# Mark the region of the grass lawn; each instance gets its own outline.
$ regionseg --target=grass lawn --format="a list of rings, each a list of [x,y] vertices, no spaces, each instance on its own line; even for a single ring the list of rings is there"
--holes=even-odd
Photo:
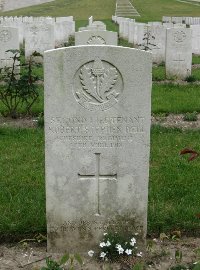
[[[56,0],[56,1],[44,4],[37,6],[29,7],[13,11],[2,13],[0,13],[0,16],[18,16],[22,15],[31,16],[66,16],[73,15],[76,20],[86,20],[91,15],[93,15],[95,20],[111,19],[111,17],[115,12],[115,8],[116,0]],[[200,6],[196,6],[186,3],[181,3],[175,0],[131,0],[134,6],[140,14],[142,16],[135,19],[143,22],[161,20],[163,16],[199,16],[200,12]]]
[[[186,3],[182,3],[175,0],[142,0],[144,1],[138,0],[130,0],[132,1],[134,6],[140,14],[142,16],[137,18],[137,21],[145,22],[152,21],[160,21],[162,20],[162,16],[194,16],[199,17],[200,11],[200,6],[196,6]]]
[[[155,84],[153,85],[152,96],[152,112],[157,114],[162,113],[176,113],[174,114],[181,113],[191,112],[195,111],[200,112],[200,89],[199,85],[195,85],[191,84],[187,85],[179,85],[171,84],[163,85]]]
[[[42,129],[29,130],[23,129],[25,130],[11,129],[6,128],[4,129],[0,129],[0,162],[1,166],[0,183],[0,240],[2,236],[2,233],[8,235],[16,233],[19,234],[26,234],[26,232],[40,231],[44,231],[45,223],[45,200],[44,177],[44,135]]]
[[[175,229],[179,229],[184,230],[191,234],[200,228],[200,221],[195,215],[200,213],[200,202],[199,197],[200,183],[198,175],[200,175],[199,158],[189,163],[186,157],[181,158],[179,155],[180,150],[187,146],[200,152],[200,144],[199,146],[200,135],[199,131],[189,131],[183,132],[176,129],[167,129],[159,127],[153,127],[151,134],[151,151],[149,197],[149,208],[148,223],[149,233],[158,233],[162,231],[166,232]],[[16,129],[0,128],[0,158],[1,170],[0,193],[0,235],[2,240],[12,234],[16,237],[22,237],[26,234],[46,231],[45,210],[44,158],[44,134],[42,129]]]
[[[0,15],[9,16],[18,16],[22,15],[31,16],[73,16],[75,20],[87,20],[89,16],[93,15],[95,20],[100,19],[110,19],[113,14],[114,16],[116,0],[60,0],[56,0],[56,1],[36,6],[29,7],[13,11],[2,13]]]

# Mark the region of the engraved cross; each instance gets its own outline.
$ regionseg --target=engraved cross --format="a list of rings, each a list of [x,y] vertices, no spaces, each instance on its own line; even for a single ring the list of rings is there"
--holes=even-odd
[[[100,210],[100,180],[115,181],[117,181],[117,174],[113,174],[113,175],[110,174],[106,175],[106,174],[104,175],[100,173],[100,153],[95,153],[96,161],[96,170],[94,175],[90,174],[86,175],[78,174],[79,181],[80,180],[96,180],[97,184],[97,215],[101,215]]]

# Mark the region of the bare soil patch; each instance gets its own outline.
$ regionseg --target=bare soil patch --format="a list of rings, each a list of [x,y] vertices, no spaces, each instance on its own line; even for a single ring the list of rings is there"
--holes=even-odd
[[[177,264],[175,257],[175,253],[178,249],[182,252],[183,256],[182,260],[180,264],[185,265],[192,264],[198,260],[196,251],[200,248],[200,238],[181,238],[183,239],[171,241],[173,240],[162,241],[156,239],[150,240],[153,244],[150,249],[147,253],[141,260],[147,262],[147,269],[160,270],[167,270],[171,267]],[[46,252],[46,244],[43,244],[43,246],[38,246],[33,243],[25,247],[21,245],[0,245],[0,270],[22,270],[20,269],[29,270],[39,270],[41,267],[46,265],[45,260],[46,257],[50,256],[56,260],[59,260],[63,254],[52,254]],[[85,264],[81,267],[76,265],[75,270],[94,270],[107,269],[108,263],[98,262],[93,258],[88,257],[87,252],[82,257]],[[130,270],[131,268],[126,263],[110,264],[112,270]],[[63,269],[68,269],[67,267]]]

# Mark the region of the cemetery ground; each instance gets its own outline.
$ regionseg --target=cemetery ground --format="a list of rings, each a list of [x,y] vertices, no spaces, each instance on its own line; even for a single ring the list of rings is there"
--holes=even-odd
[[[179,251],[183,253],[182,263],[189,265],[198,260],[200,244],[199,235],[199,226],[200,204],[199,197],[200,183],[197,176],[200,174],[199,157],[188,163],[188,157],[180,156],[180,151],[186,147],[200,152],[199,138],[200,112],[199,78],[198,73],[200,62],[200,56],[193,56],[193,71],[192,78],[185,81],[177,81],[175,77],[170,80],[165,79],[163,64],[153,67],[152,112],[151,147],[148,221],[148,255],[146,259],[147,264],[151,265],[151,269],[168,269],[173,265],[177,265],[178,259],[175,253]],[[34,74],[38,76],[37,86],[40,94],[39,100],[35,103],[31,111],[31,115],[26,116],[22,106],[18,119],[0,117],[0,154],[1,174],[3,181],[0,182],[0,209],[1,214],[0,219],[0,242],[5,244],[0,246],[1,255],[0,260],[4,268],[0,269],[17,269],[20,264],[24,265],[24,269],[36,269],[45,263],[44,258],[49,255],[45,253],[46,241],[45,195],[44,174],[44,142],[43,119],[43,69],[39,63],[34,69]],[[86,269],[95,269],[94,259],[84,258]],[[119,265],[113,265],[114,269],[131,269],[125,268],[126,262]],[[1,113],[5,114],[6,108],[0,103]],[[36,264],[26,264],[39,260]],[[5,268],[10,265],[15,268]],[[21,53],[22,61],[25,61]]]
[[[180,156],[180,151],[187,148],[200,152],[199,136],[200,120],[200,56],[193,56],[193,62],[192,75],[184,81],[178,81],[174,78],[166,79],[163,64],[153,66],[151,150],[148,214],[148,239],[147,243],[148,251],[146,259],[141,258],[138,262],[146,260],[147,269],[172,269],[176,270],[187,269],[180,265],[187,265],[189,270],[194,268],[193,263],[200,260],[200,240],[199,236],[200,230],[200,202],[199,198],[200,184],[199,178],[200,172],[200,157],[188,162],[188,156]],[[40,95],[38,100],[31,109],[31,115],[26,115],[23,107],[21,108],[17,120],[9,117],[0,117],[0,152],[1,176],[4,181],[0,181],[0,243],[0,269],[38,269],[45,264],[46,250],[46,229],[44,167],[43,94],[43,67],[39,64],[34,70],[34,74],[39,77],[37,84]],[[67,1],[58,0],[38,7],[28,8],[4,14],[8,15],[33,15],[38,16],[42,15],[65,16],[73,14],[78,18],[76,27],[87,25],[85,18],[91,16],[91,5],[94,5],[93,1],[85,0],[79,1],[71,0]],[[134,0],[134,6],[143,13],[142,21],[160,20],[164,9],[167,15],[178,15],[199,16],[199,9],[194,6],[170,0],[155,0],[150,8],[149,0]],[[113,15],[115,0],[100,0],[95,2],[92,13],[96,19],[103,19],[109,30],[117,31],[118,27],[107,19]],[[84,257],[85,265],[82,269],[123,269],[131,269],[127,263],[109,266],[101,264],[100,268],[92,258]],[[0,110],[4,115],[6,111],[5,106],[0,102]],[[120,45],[129,46],[126,41],[120,39]],[[56,260],[62,255],[56,255]],[[176,264],[177,268],[170,268]],[[67,5],[66,11],[63,7]],[[35,264],[31,263],[38,260]]]

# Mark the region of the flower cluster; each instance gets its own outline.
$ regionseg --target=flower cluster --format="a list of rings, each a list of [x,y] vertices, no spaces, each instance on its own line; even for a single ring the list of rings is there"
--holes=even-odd
[[[136,245],[137,241],[135,237],[129,238],[131,240],[124,239],[124,237],[122,237],[117,233],[112,234],[104,233],[104,238],[102,242],[100,242],[99,246],[101,249],[99,256],[101,259],[106,260],[116,258],[120,256],[120,255],[127,256],[133,256],[142,257],[142,252],[138,252],[137,247]],[[88,254],[91,258],[94,254],[94,251],[90,250]],[[136,232],[134,236],[138,235]]]

